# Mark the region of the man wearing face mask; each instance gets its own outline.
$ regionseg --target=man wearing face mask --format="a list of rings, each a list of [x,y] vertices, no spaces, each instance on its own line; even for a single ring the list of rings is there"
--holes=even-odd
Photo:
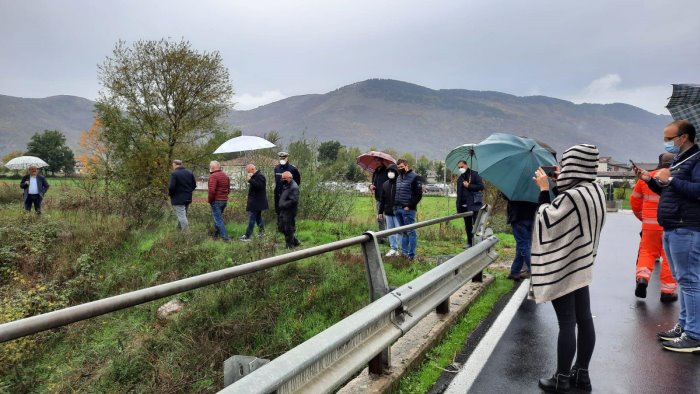
[[[384,221],[386,225],[386,229],[391,229],[400,226],[394,212],[394,205],[396,190],[396,180],[398,171],[396,164],[390,164],[387,170],[387,179],[381,187],[380,192],[379,205],[377,218]],[[390,250],[385,256],[390,257],[399,255],[398,248],[399,236],[398,234],[394,234],[387,237],[389,238]]]
[[[478,212],[482,205],[484,185],[477,171],[470,169],[465,160],[463,160],[458,162],[460,175],[457,181],[457,195],[456,204],[458,213],[473,212],[472,216],[464,218],[467,241],[465,248],[473,247],[473,228]]]
[[[299,186],[301,182],[301,178],[300,173],[297,168],[289,163],[288,158],[289,154],[283,151],[278,153],[279,160],[279,164],[275,166],[274,170],[275,178],[274,199],[275,207],[275,211],[277,215],[277,227],[279,232],[283,232],[280,215],[279,202],[280,197],[283,188],[282,175],[285,172],[290,172],[295,183]]]
[[[422,183],[420,177],[411,170],[408,162],[404,159],[397,160],[397,168],[399,172],[399,176],[396,182],[396,188],[394,204],[394,212],[400,226],[411,224],[416,222],[417,206],[422,197]],[[414,260],[417,246],[417,231],[413,229],[403,233],[401,237],[401,243],[402,255],[410,260]]]
[[[646,182],[650,189],[660,195],[657,216],[658,222],[663,228],[663,244],[673,274],[679,285],[680,314],[678,323],[671,329],[656,334],[662,341],[663,348],[671,351],[688,353],[700,350],[700,247],[700,171],[700,148],[695,144],[696,130],[692,124],[684,119],[670,123],[663,131],[664,146],[668,152],[676,154],[670,168],[663,168],[657,171],[653,178],[649,172],[639,168],[634,169],[638,177]]]
[[[254,164],[248,164],[246,167],[246,178],[249,184],[246,210],[249,216],[249,220],[247,229],[244,235],[238,238],[242,241],[249,241],[252,235],[255,225],[257,224],[260,236],[264,233],[264,224],[262,216],[262,211],[268,209],[268,203],[266,193],[266,177],[256,168]]]

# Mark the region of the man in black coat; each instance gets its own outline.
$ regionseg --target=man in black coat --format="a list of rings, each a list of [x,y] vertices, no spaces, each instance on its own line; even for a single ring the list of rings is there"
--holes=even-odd
[[[188,230],[187,210],[192,201],[192,196],[193,192],[196,188],[196,181],[192,172],[183,167],[181,160],[173,160],[172,165],[172,170],[169,185],[169,195],[171,199],[171,203],[176,213],[178,220],[177,229],[184,232]]]
[[[295,238],[295,219],[297,212],[299,200],[299,190],[298,186],[294,180],[291,172],[286,171],[281,174],[281,179],[283,183],[279,201],[279,214],[282,230],[285,236],[286,248],[292,248],[297,246],[301,243]]]
[[[268,204],[266,192],[266,178],[252,163],[246,166],[247,179],[249,186],[246,209],[249,216],[248,226],[244,235],[238,238],[242,241],[247,241],[251,238],[255,225],[257,224],[260,236],[264,233],[264,224],[262,216],[262,211],[268,209]]]
[[[369,187],[370,191],[374,192],[377,217],[378,228],[380,231],[385,229],[385,224],[384,220],[378,218],[383,213],[379,210],[380,200],[380,196],[382,191],[382,187],[388,179],[387,172],[387,167],[385,167],[383,159],[376,157],[376,166],[374,171],[372,175],[372,179],[371,184]],[[384,238],[379,242],[384,244]]]
[[[30,212],[33,204],[37,215],[41,215],[41,204],[44,195],[49,188],[49,184],[44,177],[38,174],[38,168],[35,166],[29,166],[28,169],[29,173],[22,178],[20,184],[20,188],[24,189],[23,196],[24,207],[26,212]]]
[[[472,216],[464,218],[466,234],[467,234],[467,248],[473,246],[473,227],[479,210],[483,204],[483,196],[484,184],[477,171],[470,168],[465,161],[461,160],[458,164],[460,175],[457,181],[457,192],[456,207],[458,213],[472,212]]]
[[[278,153],[279,160],[279,164],[275,166],[274,170],[275,180],[274,196],[275,210],[277,217],[277,221],[278,231],[283,232],[280,214],[279,203],[280,198],[283,188],[282,174],[289,171],[298,188],[301,183],[301,178],[300,173],[297,168],[289,163],[288,158],[289,154],[283,151]]]

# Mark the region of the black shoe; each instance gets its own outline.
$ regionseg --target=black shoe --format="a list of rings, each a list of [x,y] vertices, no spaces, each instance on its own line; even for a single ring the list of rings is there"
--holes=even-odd
[[[679,296],[675,293],[661,293],[660,298],[660,302],[665,303],[669,303],[677,301],[678,297]]]
[[[250,237],[248,237],[244,235],[238,238],[239,241],[249,241],[251,240]]]
[[[635,296],[639,298],[646,298],[646,292],[648,284],[647,280],[643,278],[639,278],[636,282]]]
[[[665,331],[659,332],[655,335],[657,335],[658,339],[665,341],[670,341],[675,339],[680,338],[683,333],[683,329],[679,323],[677,323],[674,327],[670,329]]]
[[[543,390],[547,392],[562,393],[568,393],[571,391],[570,380],[570,375],[565,374],[555,373],[554,377],[547,379],[539,379],[539,387]]]
[[[588,371],[587,369],[583,369],[575,365],[572,368],[570,376],[570,386],[585,391],[592,391],[592,388]]]
[[[700,353],[700,340],[689,337],[684,331],[680,337],[673,340],[661,343],[664,349],[676,352],[693,353]]]
[[[506,278],[517,282],[518,281],[522,280],[521,279],[519,274],[517,275],[509,274]]]
[[[531,273],[527,271],[523,271],[517,276],[521,279],[527,279],[531,277]]]

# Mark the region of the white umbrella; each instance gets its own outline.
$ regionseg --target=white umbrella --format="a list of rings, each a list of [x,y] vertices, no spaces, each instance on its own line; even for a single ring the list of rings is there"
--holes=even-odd
[[[14,170],[18,170],[25,169],[31,166],[35,166],[38,168],[50,166],[46,162],[41,159],[37,157],[31,156],[21,156],[10,160],[4,165],[9,169]]]
[[[276,145],[260,137],[254,136],[240,136],[231,139],[225,142],[214,151],[214,153],[222,153],[241,152],[275,147]]]

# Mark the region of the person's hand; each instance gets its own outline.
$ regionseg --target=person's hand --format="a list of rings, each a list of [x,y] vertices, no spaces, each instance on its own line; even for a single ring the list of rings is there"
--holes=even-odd
[[[406,206],[406,207],[403,208],[403,210],[408,211],[410,210],[410,208]]]
[[[369,187],[370,192],[371,191],[375,191],[376,189],[375,185],[371,184]]]
[[[650,180],[651,178],[651,174],[647,171],[638,167],[633,167],[636,176],[640,179],[646,182]]]
[[[383,214],[378,214],[377,217],[378,220],[383,220]]]
[[[469,185],[469,182],[467,181],[463,181],[463,185],[466,189]]]
[[[655,179],[662,183],[667,183],[669,178],[671,175],[670,170],[666,168],[661,168],[663,169],[658,170],[655,175]]]
[[[548,191],[549,189],[549,179],[550,179],[542,168],[540,167],[535,171],[535,175],[533,179],[541,191]]]

